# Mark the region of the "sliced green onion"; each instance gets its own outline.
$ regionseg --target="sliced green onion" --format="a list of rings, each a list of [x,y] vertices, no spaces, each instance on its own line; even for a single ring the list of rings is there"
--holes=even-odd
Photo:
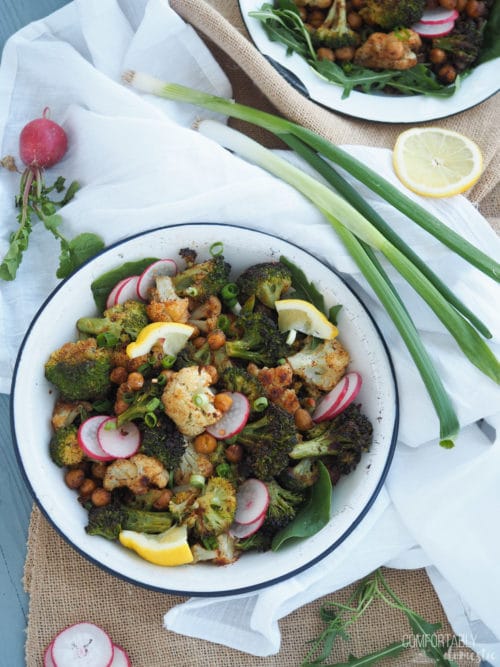
[[[229,330],[231,325],[231,320],[225,315],[221,315],[218,317],[217,324],[217,328],[224,332],[224,333],[228,333]]]
[[[204,486],[206,481],[204,476],[200,474],[191,474],[189,482],[190,486],[194,486],[193,487],[202,489]]]
[[[221,242],[215,242],[210,246],[209,251],[212,257],[216,257],[223,254],[224,248],[224,244]]]
[[[159,398],[155,397],[149,401],[146,407],[147,412],[152,412],[158,408],[161,404],[161,402]]]
[[[164,386],[167,382],[167,376],[163,374],[159,374],[157,378],[155,378],[156,382],[158,385],[159,386]]]
[[[238,286],[234,283],[227,283],[221,290],[221,296],[224,301],[230,301],[236,298],[239,292]]]
[[[117,425],[116,420],[112,419],[109,419],[109,420],[105,422],[103,428],[108,431],[116,430],[117,429]]]
[[[175,363],[177,357],[174,355],[166,355],[162,358],[161,362],[161,366],[165,369],[170,369]]]
[[[194,297],[198,296],[198,290],[197,288],[193,286],[190,286],[185,289],[185,294],[190,297]]]
[[[216,466],[216,475],[220,477],[224,477],[227,478],[232,476],[232,469],[230,464],[228,463],[221,463]]]
[[[430,281],[413,265],[411,261],[349,203],[320,182],[243,134],[218,122],[207,120],[199,123],[198,130],[218,143],[256,164],[293,186],[313,203],[337,230],[337,224],[346,228],[362,241],[383,253],[385,256],[426,302],[449,331],[471,363],[496,382],[500,384],[500,364],[491,350],[477,332],[461,314],[447,301]]]
[[[268,406],[269,402],[266,396],[261,396],[256,399],[253,403],[253,409],[257,412],[261,412],[265,410]]]
[[[152,428],[153,428],[157,425],[158,419],[155,413],[153,412],[147,412],[144,416],[144,421],[147,427]]]
[[[198,407],[202,407],[206,406],[209,402],[208,396],[205,393],[201,392],[199,393],[194,395],[193,398],[193,403]]]
[[[141,373],[141,374],[146,372],[146,371],[150,370],[151,366],[151,364],[146,362],[146,363],[141,364],[137,369],[137,372]]]
[[[251,123],[267,130],[280,137],[284,135],[292,134],[348,172],[442,242],[477,268],[497,281],[500,281],[500,264],[467,241],[381,176],[348,153],[312,131],[286,119],[221,97],[215,96],[177,84],[165,82],[142,72],[127,71],[123,75],[123,80],[138,90],[168,99],[192,104]]]

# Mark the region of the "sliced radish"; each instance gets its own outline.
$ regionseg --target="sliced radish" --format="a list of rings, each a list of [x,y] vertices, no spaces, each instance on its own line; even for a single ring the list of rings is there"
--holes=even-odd
[[[450,33],[453,29],[455,22],[453,21],[443,23],[435,24],[425,24],[420,22],[412,26],[412,30],[418,34],[422,37],[427,38],[436,38],[444,36]]]
[[[427,9],[424,13],[419,22],[425,24],[441,24],[450,22],[456,20],[459,16],[458,10],[454,9],[434,8],[436,9]]]
[[[106,300],[106,309],[116,305],[116,298],[118,293],[122,286],[130,280],[130,276],[121,280],[113,287],[108,296]]]
[[[53,640],[51,652],[52,661],[56,667],[108,667],[112,664],[113,656],[113,644],[107,633],[93,623],[83,622],[65,628]]]
[[[264,517],[269,505],[270,499],[268,488],[265,483],[258,479],[250,478],[242,483],[238,489],[237,496],[237,507],[234,519],[235,522],[242,525],[249,525],[257,522],[260,518]]]
[[[207,427],[207,432],[217,439],[224,439],[231,438],[242,430],[246,424],[248,420],[250,412],[250,404],[248,398],[243,394],[239,392],[225,392],[231,397],[232,401],[231,407],[223,415],[217,422]]]
[[[242,539],[246,538],[250,536],[259,530],[263,524],[265,519],[265,513],[252,523],[248,524],[243,524],[235,522],[232,524],[229,531],[232,536],[238,539]]]
[[[113,643],[113,659],[109,667],[131,667],[132,664],[128,655],[123,648]]]
[[[346,374],[332,390],[320,399],[312,416],[313,422],[320,422],[334,417],[344,410],[357,396],[361,388],[362,382],[362,377],[358,372],[353,371]]]
[[[133,275],[128,278],[121,287],[118,291],[115,298],[115,305],[119,305],[124,303],[129,300],[137,300],[137,287],[139,276]]]
[[[117,428],[115,417],[107,417],[100,425],[97,430],[97,439],[99,444],[106,454],[113,458],[129,458],[137,452],[140,446],[141,440],[140,432],[137,426],[132,422],[128,422]]]
[[[44,652],[43,659],[43,667],[57,667],[54,662],[52,658],[52,650],[53,642],[51,642],[47,647]]]
[[[150,289],[155,286],[156,277],[161,275],[174,276],[177,272],[177,263],[172,259],[160,259],[155,262],[145,269],[139,278],[137,285],[137,295],[143,300],[147,300],[149,288]]]
[[[110,418],[106,415],[98,415],[86,419],[79,427],[77,436],[79,445],[86,455],[92,459],[99,461],[108,461],[114,458],[104,451],[99,443],[97,433],[101,424]]]

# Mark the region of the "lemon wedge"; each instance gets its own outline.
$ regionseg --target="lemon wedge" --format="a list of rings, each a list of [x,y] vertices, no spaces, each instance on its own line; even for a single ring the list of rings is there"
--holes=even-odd
[[[278,326],[281,331],[287,331],[294,330],[309,335],[326,340],[330,340],[334,338],[338,335],[338,329],[327,319],[325,315],[312,304],[307,301],[298,299],[283,299],[275,302],[275,307],[278,313]]]
[[[122,545],[133,550],[142,558],[154,564],[165,566],[176,566],[189,563],[193,561],[193,555],[187,541],[187,527],[184,525],[172,527],[159,534],[146,534],[128,530],[122,530],[119,535],[119,540]]]
[[[139,333],[136,340],[127,345],[126,351],[128,358],[135,358],[149,353],[153,346],[159,342],[163,342],[163,350],[166,355],[177,355],[184,346],[189,338],[193,333],[195,329],[190,325],[174,322],[154,322],[143,328]]]
[[[483,158],[479,147],[467,137],[457,132],[436,127],[417,127],[402,132],[397,139],[393,153],[393,166],[398,177],[404,185],[417,194],[435,198],[452,196],[464,192],[477,182],[483,170]]]

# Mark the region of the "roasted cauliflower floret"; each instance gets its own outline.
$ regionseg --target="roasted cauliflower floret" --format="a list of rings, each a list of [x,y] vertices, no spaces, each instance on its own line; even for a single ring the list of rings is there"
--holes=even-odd
[[[155,458],[141,454],[137,454],[127,459],[119,459],[112,462],[107,468],[103,481],[103,485],[106,490],[111,491],[119,487],[128,487],[135,495],[146,493],[151,486],[159,488],[166,488],[169,478],[168,472],[160,462]]]
[[[268,399],[292,414],[301,407],[297,395],[292,387],[293,381],[293,371],[291,365],[286,363],[273,368],[264,367],[258,371],[257,377],[263,387]]]
[[[203,302],[194,309],[189,318],[188,323],[193,326],[197,327],[202,333],[209,333],[217,328],[218,320],[222,310],[221,302],[219,298],[213,295],[210,295],[207,300]]]
[[[355,51],[354,63],[367,68],[375,69],[406,70],[418,64],[417,52],[421,46],[421,40],[417,33],[408,29],[387,33],[373,32],[366,41]]]
[[[190,442],[185,449],[178,466],[175,470],[174,475],[174,481],[177,486],[182,487],[190,484],[191,477],[194,475],[200,475],[205,478],[209,478],[213,473],[213,465],[208,455],[196,452],[192,444]]]
[[[151,321],[156,322],[161,321],[166,322],[170,321],[184,323],[188,322],[189,314],[189,299],[179,297],[174,288],[170,276],[158,276],[156,279],[156,287],[151,289],[149,293],[149,298],[150,302],[146,307],[146,311],[148,316]]]
[[[286,358],[294,373],[299,376],[308,384],[322,391],[330,391],[340,380],[345,373],[350,358],[348,353],[338,339],[324,341],[315,347],[310,340],[299,352]]]
[[[55,430],[71,425],[78,417],[83,421],[86,415],[92,411],[92,403],[85,401],[67,401],[59,399],[56,404],[53,411],[51,421],[52,425]]]
[[[201,433],[210,425],[216,422],[221,416],[221,412],[214,406],[214,394],[210,388],[213,380],[209,372],[202,367],[188,366],[173,374],[167,384],[162,396],[162,400],[166,414],[173,420],[182,434],[189,436],[195,436]]]

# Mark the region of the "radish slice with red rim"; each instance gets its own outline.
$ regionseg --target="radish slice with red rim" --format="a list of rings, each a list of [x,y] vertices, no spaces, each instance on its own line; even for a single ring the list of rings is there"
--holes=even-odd
[[[232,403],[230,407],[217,422],[207,427],[206,431],[211,435],[217,439],[228,439],[239,433],[244,427],[248,420],[250,412],[250,404],[248,398],[243,394],[239,392],[225,392],[232,398]]]
[[[139,276],[134,275],[127,278],[118,291],[115,297],[115,305],[119,305],[124,303],[129,300],[137,300],[137,287]]]
[[[51,642],[47,647],[44,652],[43,659],[43,667],[57,667],[54,662],[52,658],[52,650],[53,642]]]
[[[431,25],[447,23],[456,20],[459,16],[458,10],[454,9],[435,8],[426,10],[420,19],[419,23],[428,24],[433,24]]]
[[[81,622],[63,629],[55,638],[52,643],[51,656],[55,667],[108,667],[112,664],[113,656],[113,644],[108,634],[93,623]]]
[[[362,377],[358,372],[352,371],[343,376],[339,383],[328,393],[320,399],[312,416],[313,422],[320,422],[334,417],[344,410],[357,396],[361,388],[362,382]]]
[[[235,522],[232,524],[229,531],[232,536],[237,539],[244,539],[252,535],[258,531],[262,526],[264,522],[265,518],[265,512],[262,516],[252,523],[248,524],[243,524]]]
[[[108,295],[106,302],[106,309],[116,305],[116,298],[118,293],[125,284],[130,281],[130,276],[119,281],[112,289]]]
[[[234,519],[235,523],[243,525],[249,525],[254,523],[265,516],[270,500],[269,492],[265,483],[257,479],[249,478],[239,486],[237,493],[237,507]]]
[[[125,650],[121,647],[113,643],[113,659],[109,667],[131,667],[132,664],[128,655]]]
[[[160,259],[155,262],[145,269],[138,279],[137,286],[137,295],[143,300],[147,300],[149,288],[150,289],[155,286],[156,277],[161,275],[174,276],[177,272],[177,263],[172,259]]]
[[[141,440],[140,432],[137,426],[132,422],[128,422],[119,427],[117,426],[115,417],[107,417],[100,425],[97,431],[97,439],[99,444],[106,454],[113,458],[129,458],[137,452],[140,446]]]
[[[105,452],[99,443],[97,434],[98,430],[102,423],[108,420],[110,416],[104,415],[98,415],[86,419],[80,426],[78,430],[77,437],[79,446],[89,458],[99,461],[108,461],[113,459],[114,457]]]
[[[420,22],[412,26],[412,30],[422,37],[427,38],[435,38],[444,36],[448,34],[452,31],[455,24],[454,20],[449,22],[442,23],[436,24],[425,24]]]

